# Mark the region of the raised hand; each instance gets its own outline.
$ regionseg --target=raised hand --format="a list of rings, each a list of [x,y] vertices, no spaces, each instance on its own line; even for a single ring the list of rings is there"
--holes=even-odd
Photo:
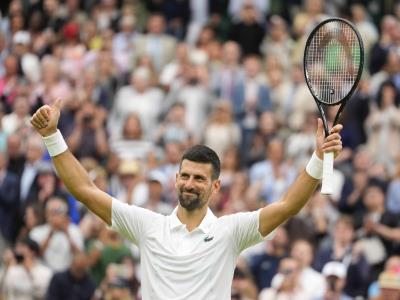
[[[343,127],[340,123],[336,125],[330,130],[330,134],[325,138],[325,134],[322,120],[318,117],[318,127],[316,135],[316,153],[319,158],[323,160],[323,152],[333,152],[335,157],[339,154],[342,149],[342,143],[340,133]]]
[[[49,106],[50,105],[45,105],[41,107],[35,112],[30,121],[32,125],[38,133],[44,136],[49,136],[57,131],[57,125],[60,117],[61,101],[59,98],[53,105]]]

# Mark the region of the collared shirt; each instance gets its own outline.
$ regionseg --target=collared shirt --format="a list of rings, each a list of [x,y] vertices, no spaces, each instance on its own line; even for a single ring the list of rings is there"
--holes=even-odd
[[[112,207],[112,227],[139,247],[141,260],[142,288],[142,295],[144,300],[159,300],[163,299],[174,300],[183,299],[199,300],[203,299],[212,300],[230,300],[231,287],[236,260],[242,250],[264,240],[258,230],[259,224],[259,211],[239,213],[218,218],[209,210],[199,226],[190,233],[177,217],[177,208],[170,216],[164,216],[143,208],[128,205],[113,198]]]

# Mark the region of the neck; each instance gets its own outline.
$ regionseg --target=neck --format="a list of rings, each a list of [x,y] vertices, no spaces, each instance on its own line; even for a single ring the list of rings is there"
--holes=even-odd
[[[187,226],[188,231],[190,232],[192,231],[200,225],[205,216],[206,215],[208,206],[204,205],[202,208],[196,209],[193,211],[189,211],[180,205],[178,207],[177,216],[180,221]]]

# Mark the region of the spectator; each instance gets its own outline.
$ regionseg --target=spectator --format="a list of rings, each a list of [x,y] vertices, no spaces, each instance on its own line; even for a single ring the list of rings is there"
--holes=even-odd
[[[90,300],[94,294],[95,288],[94,282],[93,282],[88,273],[88,262],[87,257],[83,252],[78,252],[74,254],[70,267],[67,270],[54,274],[51,280],[47,293],[46,299],[51,300],[55,299],[64,300],[74,299],[79,300]]]
[[[161,71],[164,66],[168,63],[172,61],[176,48],[176,39],[166,34],[165,35],[166,27],[165,20],[163,15],[155,13],[150,16],[147,23],[147,34],[144,35],[136,39],[135,46],[137,56],[141,56],[145,54],[150,56],[157,72]]]
[[[264,30],[263,26],[259,24],[257,18],[259,14],[256,7],[251,4],[245,4],[241,9],[239,16],[239,20],[232,25],[229,39],[235,41],[240,45],[242,52],[242,56],[253,55],[260,55],[260,46],[262,42],[264,35]]]
[[[29,300],[44,299],[52,274],[51,270],[40,262],[40,253],[39,244],[28,238],[17,241],[14,252],[10,254],[3,279],[4,281],[4,292],[6,299],[21,300]]]
[[[17,232],[15,221],[19,214],[19,184],[17,175],[10,172],[7,169],[8,158],[6,153],[0,151],[0,234],[7,244],[13,242],[16,236]]]
[[[111,136],[120,136],[122,130],[123,122],[129,114],[136,113],[139,115],[143,129],[144,137],[150,137],[152,132],[156,128],[158,118],[161,112],[163,95],[161,90],[150,85],[150,71],[146,68],[142,67],[137,69],[132,73],[130,85],[122,87],[117,93],[115,97],[115,101],[109,119],[108,126]]]
[[[288,165],[284,160],[284,141],[278,138],[275,138],[269,142],[266,151],[265,160],[256,163],[251,167],[249,172],[250,188],[258,189],[260,195],[266,203],[272,203],[280,199],[287,187],[293,182],[297,172],[294,168]]]
[[[239,126],[235,123],[233,119],[231,103],[227,101],[219,101],[215,105],[209,121],[206,126],[203,135],[203,143],[214,149],[219,156],[223,158],[223,153],[230,147],[239,145],[241,139]]]
[[[264,252],[260,254],[256,254],[250,257],[249,266],[253,275],[256,284],[259,291],[265,288],[270,288],[272,279],[277,272],[280,261],[287,255],[289,243],[287,233],[284,227],[280,227],[276,229],[274,237],[269,241],[263,244],[265,245]]]
[[[70,266],[73,259],[74,254],[83,249],[83,237],[78,227],[70,222],[68,215],[68,207],[65,201],[57,197],[52,197],[47,202],[45,210],[46,216],[46,223],[42,225],[39,225],[32,229],[29,236],[40,245],[40,252],[43,256],[45,262],[54,272],[65,271]]]
[[[400,142],[399,138],[400,134],[400,109],[398,108],[399,96],[395,86],[392,82],[389,81],[382,84],[377,100],[377,108],[371,112],[365,123],[368,137],[368,144],[369,150],[375,161],[382,164],[391,176],[394,172],[395,160],[400,150]]]
[[[327,300],[335,299],[342,300],[349,300],[353,299],[344,293],[343,290],[346,280],[346,268],[344,264],[339,262],[332,261],[327,263],[323,268],[322,273],[325,276],[327,289],[323,297],[316,299]]]
[[[74,128],[71,134],[67,137],[67,141],[71,150],[79,159],[83,157],[92,157],[100,161],[104,159],[108,153],[109,149],[109,146],[107,142],[107,135],[104,124],[107,117],[107,112],[104,108],[98,107],[91,102],[84,102],[79,110],[75,115]]]
[[[166,179],[163,173],[157,170],[154,170],[149,172],[147,176],[147,196],[145,197],[146,201],[142,204],[143,207],[159,213],[164,215],[168,215],[172,213],[174,207],[168,203],[167,204],[164,194],[164,188],[166,184]]]
[[[315,255],[314,265],[317,270],[322,270],[324,266],[330,261],[337,261],[343,263],[346,267],[346,284],[343,291],[350,296],[354,297],[359,296],[363,296],[369,279],[369,266],[364,254],[363,248],[361,242],[354,242],[355,237],[355,233],[353,221],[349,216],[341,216],[336,222],[333,231],[332,236],[320,244],[320,246]]]
[[[123,127],[121,136],[116,137],[110,139],[110,146],[112,151],[121,159],[129,160],[136,159],[141,160],[145,159],[150,152],[154,150],[154,146],[150,139],[145,139],[143,136],[143,131],[140,117],[136,113],[132,113],[125,119]]]
[[[314,250],[312,244],[305,240],[296,240],[292,245],[290,253],[293,258],[299,262],[299,278],[298,276],[299,283],[302,287],[304,289],[305,295],[309,295],[312,297],[321,297],[325,293],[326,289],[326,284],[322,274],[312,268],[311,265],[313,261],[314,254]]]
[[[308,292],[303,286],[300,280],[301,268],[299,261],[291,257],[285,257],[280,261],[279,266],[278,272],[272,280],[272,286],[268,288],[262,290],[259,296],[259,300],[277,299],[278,300],[292,299],[295,300],[308,299],[312,299],[310,294]],[[318,287],[315,283],[313,284]]]

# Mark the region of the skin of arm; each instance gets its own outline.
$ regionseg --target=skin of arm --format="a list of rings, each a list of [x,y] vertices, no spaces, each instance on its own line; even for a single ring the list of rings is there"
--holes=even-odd
[[[303,170],[285,194],[282,199],[278,201],[266,206],[261,210],[259,220],[259,231],[262,236],[266,236],[281,224],[291,217],[297,214],[304,206],[319,184],[319,180],[312,177],[304,170]],[[335,156],[342,150],[342,144],[340,136],[340,132],[342,129],[342,125],[338,124],[331,129],[329,136],[325,138],[323,129],[322,120],[318,118],[318,127],[316,135],[316,154],[322,160],[324,152],[334,152]]]
[[[109,225],[111,225],[111,206],[112,200],[111,196],[100,190],[95,185],[90,179],[86,171],[72,154],[69,150],[51,158],[59,176],[71,194],[91,210],[95,214],[105,221]],[[38,109],[32,117],[31,119],[31,123],[38,133],[44,137],[51,135],[57,131],[57,126],[60,115],[61,104],[61,100],[57,100],[53,106],[45,105]]]

